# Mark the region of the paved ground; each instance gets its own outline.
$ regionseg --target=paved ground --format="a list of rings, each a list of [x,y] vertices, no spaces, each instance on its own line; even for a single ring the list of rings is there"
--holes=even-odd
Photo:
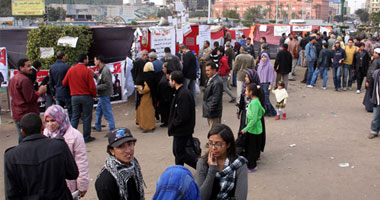
[[[364,94],[357,95],[355,91],[335,92],[332,85],[331,70],[329,73],[328,90],[321,90],[321,81],[317,82],[317,87],[310,89],[299,83],[304,70],[299,68],[297,72],[297,82],[290,82],[289,89],[289,98],[287,106],[288,119],[277,121],[272,118],[266,118],[267,130],[267,142],[265,151],[259,164],[259,171],[249,175],[249,188],[248,199],[276,200],[338,200],[379,199],[380,193],[380,156],[379,152],[380,138],[371,140],[367,139],[372,114],[365,111],[361,103]],[[173,139],[167,135],[167,129],[158,127],[154,133],[145,134],[134,124],[135,113],[133,101],[113,106],[117,127],[129,127],[137,140],[135,155],[141,164],[144,178],[147,185],[146,192],[146,199],[151,199],[155,191],[156,181],[167,166],[173,165],[174,161],[171,149]],[[91,179],[89,191],[85,199],[96,199],[96,193],[94,187],[94,182],[98,173],[102,167],[107,156],[106,151],[107,140],[103,137],[107,131],[93,133],[97,140],[87,145]],[[11,146],[16,145],[17,135],[8,113],[1,113],[2,121],[0,135],[0,152]],[[236,106],[228,103],[229,99],[225,94],[224,101],[224,109],[222,121],[233,129],[236,135],[239,122],[235,116]],[[203,145],[207,140],[206,136],[208,128],[206,120],[201,117],[201,98],[199,94],[198,98],[196,130],[194,135],[200,139]],[[3,159],[0,155],[0,198],[4,198]],[[339,163],[349,163],[350,167],[344,168],[340,167]],[[295,143],[295,147],[289,146]]]

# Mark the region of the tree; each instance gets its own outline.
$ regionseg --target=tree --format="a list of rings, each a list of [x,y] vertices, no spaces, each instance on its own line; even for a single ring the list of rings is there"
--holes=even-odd
[[[49,7],[47,12],[47,16],[49,21],[56,21],[60,19],[61,20],[65,19],[66,17],[66,12],[63,8],[59,7],[57,8]]]
[[[262,19],[263,17],[262,10],[262,6],[258,5],[260,6],[254,7],[252,7],[247,10],[243,15],[243,16],[245,20],[254,22],[258,19]]]
[[[159,9],[157,13],[157,17],[167,17],[172,15],[171,11],[167,8],[161,8],[163,9]]]
[[[268,0],[268,2],[266,2],[266,7],[267,5],[266,12],[266,13],[270,13],[268,15],[268,18],[271,18],[272,14],[272,10],[270,6],[271,6],[271,4]]]
[[[359,9],[355,11],[355,14],[360,18],[361,22],[368,22],[369,20],[369,16],[368,11],[367,13],[365,9]]]
[[[0,3],[0,17],[7,17],[11,16],[12,12],[11,14],[11,0],[1,0]]]
[[[223,16],[223,17],[227,18],[240,19],[240,15],[238,14],[236,10],[231,9],[229,10],[224,10],[222,14]]]
[[[370,16],[369,17],[372,23],[372,25],[377,26],[380,22],[380,11],[378,12],[372,12]]]

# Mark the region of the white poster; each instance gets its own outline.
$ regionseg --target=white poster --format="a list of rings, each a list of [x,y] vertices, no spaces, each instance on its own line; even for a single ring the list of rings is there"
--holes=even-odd
[[[173,17],[172,16],[168,16],[168,20],[169,24],[172,24],[173,22]]]
[[[304,31],[312,31],[312,26],[303,26],[293,25],[292,30],[293,28],[293,31],[303,32]]]
[[[44,58],[43,59],[52,57],[53,55],[54,57],[54,48],[52,47],[40,47],[40,54],[41,52],[40,58]]]
[[[78,40],[78,37],[75,37],[66,36],[59,38],[57,43],[58,45],[67,46],[74,48],[75,48]]]
[[[181,44],[182,42],[183,44],[183,29],[177,29],[176,33],[177,41],[177,42]]]
[[[200,49],[203,49],[203,45],[204,41],[208,41],[211,42],[211,26],[209,25],[199,25],[199,35],[197,37],[197,42],[199,46]]]
[[[274,36],[282,36],[282,35],[284,32],[287,36],[291,31],[291,26],[274,26]]]
[[[151,48],[156,50],[157,52],[158,58],[160,58],[164,56],[164,49],[165,47],[169,47],[171,48],[171,52],[175,52],[175,32],[173,27],[171,26],[167,26],[169,27],[150,27],[149,29],[151,33]]]
[[[326,31],[326,33],[328,33],[332,31],[327,27],[325,27],[321,26],[320,28],[320,32],[321,34]]]
[[[268,31],[267,30],[267,25],[260,25],[259,27],[259,31],[264,32]]]
[[[8,65],[7,56],[7,52],[5,47],[0,47],[0,81],[1,87],[7,87],[8,85]]]
[[[192,28],[191,30],[191,25],[187,23],[184,27],[183,32],[184,36],[187,36],[190,32],[191,34]]]
[[[179,12],[184,10],[184,7],[182,2],[175,2],[175,10]]]

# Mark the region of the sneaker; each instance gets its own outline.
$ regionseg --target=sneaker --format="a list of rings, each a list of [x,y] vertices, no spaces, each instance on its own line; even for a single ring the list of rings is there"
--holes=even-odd
[[[248,173],[252,173],[257,171],[256,167],[255,169],[248,169]]]
[[[344,86],[343,91],[347,91],[347,87],[345,87]]]
[[[322,87],[323,90],[326,90],[326,87]]]
[[[275,119],[275,120],[279,120],[280,119],[280,115],[277,115]]]
[[[101,132],[101,129],[96,129],[96,127],[94,126],[92,126],[92,130],[94,130],[98,132]]]
[[[368,137],[368,139],[372,139],[378,136],[378,134],[374,133],[370,133]]]
[[[285,120],[287,115],[285,114],[287,113],[284,113],[282,119]]]
[[[97,138],[93,137],[90,136],[89,138],[85,139],[85,143],[88,143],[93,141]]]
[[[168,123],[163,123],[159,126],[162,127],[167,127],[168,125]]]
[[[236,98],[232,98],[229,102],[230,103],[234,103],[236,100]]]
[[[313,88],[315,86],[311,85],[307,85],[307,88]]]
[[[351,87],[347,87],[349,88],[347,89],[351,91],[353,89]]]
[[[356,93],[359,94],[362,92],[359,90],[357,90]]]

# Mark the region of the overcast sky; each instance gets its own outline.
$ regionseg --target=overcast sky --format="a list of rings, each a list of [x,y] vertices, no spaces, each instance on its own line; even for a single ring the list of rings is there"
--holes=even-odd
[[[350,7],[351,13],[354,13],[355,10],[361,8],[362,8],[362,4],[366,3],[365,2],[365,0],[345,0],[348,1],[348,6]],[[157,5],[161,5],[163,1],[161,0],[150,0],[150,1],[155,3]],[[128,0],[124,0],[125,3],[129,1]]]

